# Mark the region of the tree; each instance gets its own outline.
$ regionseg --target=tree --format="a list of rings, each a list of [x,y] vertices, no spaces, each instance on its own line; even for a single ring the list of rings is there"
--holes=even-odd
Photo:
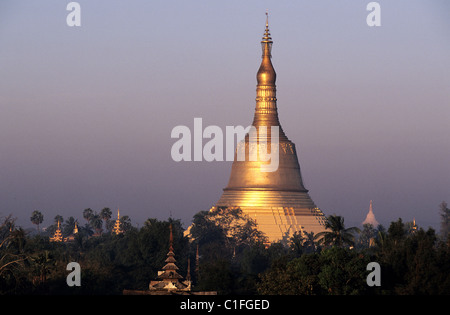
[[[440,285],[446,277],[446,275],[440,272],[437,257],[437,252],[435,247],[437,240],[434,229],[430,228],[426,232],[420,227],[414,234],[410,234],[405,241],[404,248],[407,257],[406,262],[404,279],[406,280],[406,285],[396,289],[401,294],[415,295],[432,294],[432,295],[439,294]]]
[[[407,230],[401,218],[400,218],[396,221],[391,223],[388,229],[388,238],[391,243],[395,246],[402,242],[406,238],[407,234]]]
[[[50,251],[46,250],[45,251],[31,257],[30,258],[33,264],[34,274],[33,279],[33,283],[38,286],[44,284],[47,280],[47,276],[51,271],[51,269],[55,266],[55,262]]]
[[[450,231],[450,210],[447,204],[444,200],[440,205],[441,226],[441,228],[440,232],[441,236],[442,237],[444,241],[445,240],[449,239]]]
[[[194,215],[193,223],[190,229],[190,238],[197,241],[200,244],[215,241],[223,242],[225,246],[232,250],[237,246],[250,246],[248,245],[264,242],[266,239],[265,235],[257,229],[255,221],[243,213],[241,209],[224,208],[220,208],[213,211],[202,211]]]
[[[60,229],[62,226],[62,224],[64,220],[62,216],[60,215],[56,215],[54,218],[54,224],[51,225],[46,228],[47,233],[52,234],[50,235],[54,234],[57,229],[58,225],[58,221],[60,225]]]
[[[336,215],[330,215],[327,219],[325,226],[326,229],[329,229],[329,231],[320,232],[316,234],[316,238],[319,244],[329,245],[342,247],[346,245],[354,246],[354,237],[353,233],[359,233],[360,229],[356,227],[352,227],[346,229],[344,223],[344,218],[340,216]]]
[[[110,230],[109,229],[111,225],[110,222],[110,220],[112,216],[112,212],[110,208],[106,207],[102,209],[100,213],[100,216],[104,221],[106,229]]]
[[[30,218],[31,222],[36,225],[37,225],[37,229],[39,233],[39,226],[43,221],[44,218],[42,213],[40,211],[36,210],[34,210]]]
[[[362,248],[368,248],[374,245],[377,237],[378,229],[374,228],[372,224],[364,224],[358,240],[358,246]]]
[[[219,208],[212,211],[202,211],[194,215],[193,222],[189,229],[189,238],[193,244],[192,248],[199,248],[200,257],[199,262],[200,280],[197,284],[197,289],[212,290],[215,284],[220,293],[247,293],[255,291],[255,284],[258,280],[257,274],[267,268],[269,261],[269,256],[264,246],[265,237],[256,227],[256,223],[238,208]]]
[[[369,262],[368,258],[356,251],[340,247],[334,247],[332,248],[328,248],[321,252],[320,257],[320,265],[321,263],[320,273],[317,275],[320,286],[331,295],[352,295],[365,293],[368,289],[366,282],[366,267]]]
[[[289,295],[300,294],[296,274],[292,269],[288,267],[289,261],[286,259],[278,259],[269,269],[264,272],[259,274],[260,281],[257,285],[257,290],[259,294],[264,295]],[[300,258],[297,258],[291,261],[294,262]],[[305,255],[300,257],[307,256]]]
[[[132,229],[132,225],[130,217],[127,215],[120,217],[120,225],[121,229],[125,232],[130,231]]]
[[[54,223],[57,224],[59,222],[61,224],[62,224],[64,220],[63,218],[64,217],[60,215],[56,215],[54,219]]]
[[[94,213],[94,211],[90,208],[86,208],[83,212],[83,218],[87,220],[88,222],[89,224],[90,222],[90,221]]]
[[[290,239],[290,241],[289,246],[292,252],[295,256],[300,256],[304,253],[311,253],[316,251],[316,248],[314,232],[309,232],[311,233],[306,232],[300,233],[302,232],[295,232],[293,236]]]
[[[103,223],[101,217],[96,213],[92,215],[91,214],[89,221],[90,225],[93,227],[96,232],[96,235],[100,235],[102,231],[102,225]]]
[[[74,217],[73,218],[72,216],[67,219],[66,220],[62,228],[63,232],[63,235],[70,235],[72,234],[75,227],[75,225],[76,221]]]

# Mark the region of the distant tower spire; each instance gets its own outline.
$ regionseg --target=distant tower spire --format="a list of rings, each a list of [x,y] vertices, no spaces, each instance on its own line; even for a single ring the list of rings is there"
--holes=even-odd
[[[121,227],[120,220],[120,214],[119,207],[117,213],[117,218],[115,224],[113,228],[113,233],[117,235],[123,232]]]
[[[373,202],[374,201],[370,200],[370,205],[368,214],[367,214],[366,218],[363,222],[363,224],[370,224],[375,227],[379,225],[378,221],[375,218],[375,216],[373,212]]]
[[[172,251],[173,251],[173,239],[172,224],[170,224],[169,229],[170,229],[169,242],[169,250]]]
[[[413,219],[413,223],[411,228],[412,232],[416,232],[418,227],[417,227],[415,219],[415,216]]]

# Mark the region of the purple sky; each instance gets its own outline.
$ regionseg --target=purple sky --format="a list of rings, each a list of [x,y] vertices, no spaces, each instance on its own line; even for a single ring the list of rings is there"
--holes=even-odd
[[[84,224],[81,211],[88,207],[100,211],[103,207],[118,208],[141,227],[146,218],[180,218],[187,225],[197,211],[209,209],[219,198],[229,179],[232,162],[175,162],[170,158],[171,130],[178,125],[193,127],[194,117],[202,117],[204,126],[250,125],[255,105],[256,74],[261,60],[260,41],[264,31],[265,11],[269,8],[271,33],[274,41],[272,61],[277,72],[277,93],[280,121],[289,139],[296,144],[304,182],[315,202],[325,213],[343,215],[348,226],[359,225],[364,219],[372,199],[376,220],[385,225],[400,217],[406,222],[415,218],[420,227],[439,226],[439,204],[444,200],[450,203],[450,43],[449,1],[444,0],[381,0],[381,27],[368,27],[366,21],[368,0],[268,1],[207,1],[81,0],[81,27],[68,27],[66,6],[70,1],[55,0],[35,1],[7,0],[0,3],[0,203],[0,217],[13,214],[21,226],[31,226],[29,218],[34,209],[44,213],[44,226],[52,224],[55,215],[72,216]]]

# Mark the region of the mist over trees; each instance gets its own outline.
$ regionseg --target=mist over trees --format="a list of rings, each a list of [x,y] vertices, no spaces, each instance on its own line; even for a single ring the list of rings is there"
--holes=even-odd
[[[444,202],[439,207],[442,220],[441,230],[438,234],[431,228],[423,229],[401,219],[390,223],[389,227],[364,225],[362,229],[345,226],[344,218],[339,216],[329,216],[325,233],[297,233],[282,242],[267,244],[264,234],[257,230],[255,222],[238,209],[221,208],[214,211],[201,211],[195,214],[189,227],[183,226],[180,220],[170,218],[163,221],[153,218],[148,218],[140,228],[132,227],[129,216],[120,217],[122,232],[117,235],[111,231],[114,224],[111,211],[108,207],[98,211],[88,208],[82,211],[84,222],[79,222],[72,216],[65,219],[59,215],[51,219],[53,223],[43,232],[39,228],[45,218],[40,211],[34,211],[30,218],[39,232],[30,233],[15,224],[15,220],[11,215],[0,219],[0,294],[92,294],[99,295],[122,294],[124,289],[137,290],[146,290],[151,280],[157,279],[158,272],[163,267],[169,247],[169,227],[172,226],[174,251],[179,274],[185,277],[189,274],[193,282],[193,291],[216,291],[220,294],[273,295],[364,295],[379,294],[400,295],[423,294],[450,294],[450,243],[448,231],[449,210]],[[66,283],[67,272],[66,267],[69,262],[78,262],[81,267],[82,278],[80,287],[69,287]],[[381,267],[381,286],[368,286],[366,280],[369,273],[366,268],[368,262],[377,262]],[[50,238],[56,229],[58,222],[64,238],[72,237],[68,242],[51,242]],[[73,234],[76,223],[79,233]]]

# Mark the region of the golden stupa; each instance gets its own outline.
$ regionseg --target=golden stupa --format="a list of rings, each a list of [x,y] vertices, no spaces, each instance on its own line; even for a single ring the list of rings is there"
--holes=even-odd
[[[324,230],[325,217],[322,211],[315,205],[303,183],[296,151],[295,144],[289,140],[282,129],[278,118],[276,92],[276,73],[271,61],[271,50],[273,42],[270,35],[267,16],[265,31],[261,43],[263,52],[261,65],[257,73],[256,106],[252,125],[256,130],[256,138],[264,137],[267,139],[266,150],[278,150],[278,168],[274,171],[262,171],[261,166],[268,165],[268,161],[260,158],[254,159],[249,158],[250,151],[255,150],[255,144],[259,150],[260,145],[259,141],[254,141],[255,133],[249,133],[242,142],[238,144],[234,159],[228,184],[219,200],[211,210],[221,207],[236,208],[241,208],[243,212],[256,221],[259,230],[265,233],[269,242],[288,240],[296,232],[302,233],[307,232],[316,234]],[[278,141],[272,141],[271,134],[271,126],[278,126]],[[245,160],[237,158],[237,152],[245,147]],[[260,126],[265,126],[267,131],[261,136]]]

